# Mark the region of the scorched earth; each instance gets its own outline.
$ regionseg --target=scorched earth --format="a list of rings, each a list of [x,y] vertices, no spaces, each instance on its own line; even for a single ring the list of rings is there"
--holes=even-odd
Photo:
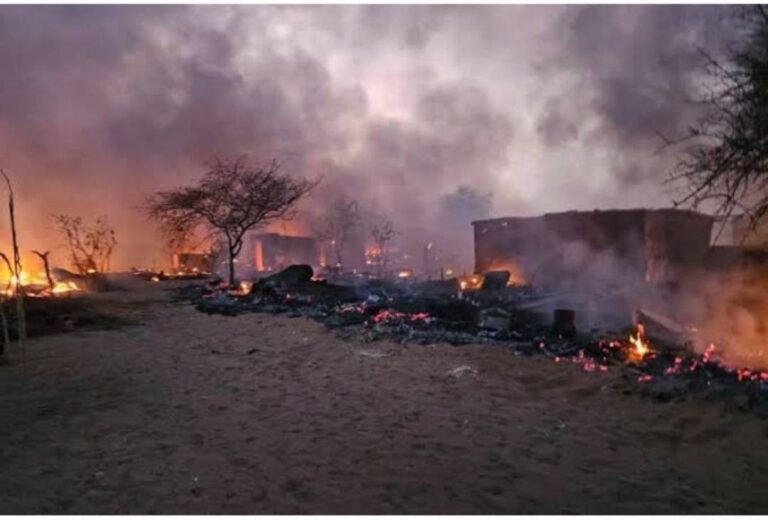
[[[385,341],[366,343],[340,338],[311,320],[255,313],[231,317],[202,314],[187,304],[172,302],[166,286],[141,281],[126,290],[91,297],[118,301],[139,323],[113,330],[82,330],[30,339],[26,361],[0,367],[0,504],[2,513],[443,513],[764,513],[768,508],[768,423],[743,409],[741,402],[713,402],[696,395],[683,402],[660,403],[638,395],[636,382],[623,379],[619,370],[589,373],[572,364],[556,364],[543,357],[524,357],[499,346],[402,345]]]

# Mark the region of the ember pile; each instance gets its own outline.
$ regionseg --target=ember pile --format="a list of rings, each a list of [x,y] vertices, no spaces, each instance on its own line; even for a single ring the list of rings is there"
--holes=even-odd
[[[694,353],[690,346],[650,341],[641,322],[626,330],[577,332],[573,324],[573,311],[556,309],[554,325],[551,316],[532,310],[550,295],[538,294],[528,286],[508,286],[505,279],[492,275],[477,289],[464,291],[459,280],[399,283],[386,280],[366,280],[356,285],[343,285],[313,280],[310,266],[291,266],[280,273],[232,288],[217,280],[176,289],[176,300],[191,302],[202,312],[232,316],[250,312],[262,312],[315,319],[343,337],[365,341],[384,339],[420,344],[493,344],[506,347],[519,354],[547,356],[557,363],[574,363],[587,372],[600,373],[619,370],[624,378],[641,387],[643,393],[661,401],[682,400],[694,393],[737,400],[742,408],[753,408],[762,416],[768,416],[768,373],[730,367],[719,360],[716,345],[711,345],[701,354]]]
[[[156,271],[145,269],[133,269],[132,274],[137,277],[145,279],[153,282],[193,280],[204,280],[212,277],[211,273],[201,271],[195,268],[189,271],[177,270],[170,272],[165,272],[164,270]]]

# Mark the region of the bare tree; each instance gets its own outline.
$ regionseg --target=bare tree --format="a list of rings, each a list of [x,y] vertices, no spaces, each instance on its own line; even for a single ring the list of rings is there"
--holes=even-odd
[[[221,238],[222,237],[216,237],[210,244],[205,253],[210,263],[210,269],[215,274],[217,273],[217,269],[225,260],[227,253],[227,246]]]
[[[8,202],[11,233],[13,252],[13,268],[11,272],[16,282],[15,298],[17,315],[17,333],[19,346],[24,356],[26,356],[26,351],[24,348],[24,344],[27,338],[26,323],[23,300],[22,279],[21,277],[23,269],[21,259],[16,226],[14,194],[10,179],[4,171],[0,169],[0,175],[2,175],[8,189]]]
[[[330,215],[325,217],[318,232],[316,234],[319,239],[329,243],[333,251],[336,258],[336,265],[342,269],[344,264],[343,257],[344,249],[350,237],[353,230],[358,226],[360,219],[359,204],[354,200],[340,200],[335,205]]]
[[[391,220],[388,219],[383,222],[371,226],[370,232],[378,252],[379,260],[379,274],[380,274],[386,271],[388,260],[388,249],[390,241],[398,234]]]
[[[82,217],[74,217],[62,214],[53,216],[56,228],[65,238],[71,262],[78,273],[82,275],[109,272],[111,257],[117,242],[114,229],[109,226],[104,217],[97,218],[94,224],[89,226],[83,223]]]
[[[311,193],[317,183],[302,179],[295,179],[282,174],[279,165],[274,161],[266,168],[251,165],[246,155],[242,155],[233,160],[216,160],[207,165],[208,170],[196,185],[159,192],[149,199],[148,210],[150,217],[159,222],[168,241],[183,245],[202,227],[208,237],[219,236],[225,242],[228,255],[230,286],[235,284],[235,259],[240,252],[247,232],[277,219],[286,219],[294,217],[296,203]]]
[[[43,263],[47,282],[50,290],[54,289],[55,284],[51,274],[49,258],[50,251],[40,252],[36,250],[31,251],[40,258]]]
[[[737,213],[747,216],[754,227],[768,214],[768,12],[764,6],[751,6],[744,11],[745,25],[741,42],[730,50],[727,60],[719,61],[701,50],[707,65],[708,79],[703,86],[704,95],[696,101],[703,109],[703,115],[684,137],[675,140],[665,139],[666,146],[685,144],[684,154],[671,173],[670,180],[674,182],[682,181],[685,191],[675,205],[690,205],[695,208],[704,203],[714,203],[715,213],[728,217]]]

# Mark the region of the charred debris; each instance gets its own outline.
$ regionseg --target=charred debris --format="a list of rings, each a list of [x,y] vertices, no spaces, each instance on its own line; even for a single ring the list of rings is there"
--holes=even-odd
[[[640,393],[663,402],[688,399],[692,394],[733,403],[740,409],[751,409],[762,417],[768,417],[768,373],[730,367],[719,361],[714,345],[697,354],[674,323],[650,312],[636,310],[634,327],[580,330],[576,326],[576,310],[559,306],[564,300],[562,295],[539,291],[530,286],[511,283],[508,271],[487,272],[479,286],[466,291],[458,278],[422,281],[395,279],[319,280],[309,265],[293,265],[275,274],[233,288],[215,279],[174,289],[176,301],[190,302],[201,312],[234,316],[245,313],[267,313],[315,319],[342,337],[365,342],[385,339],[422,345],[437,344],[486,344],[508,349],[515,355],[544,356],[557,363],[573,363],[587,372],[598,373],[618,370],[628,385],[626,393],[639,389]],[[607,300],[616,295],[592,294],[584,297]],[[619,299],[602,304],[621,306]]]

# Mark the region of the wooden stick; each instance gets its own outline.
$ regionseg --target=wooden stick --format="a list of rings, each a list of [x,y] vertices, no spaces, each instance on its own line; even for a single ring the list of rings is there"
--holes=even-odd
[[[24,345],[27,338],[26,329],[26,324],[23,300],[23,289],[21,277],[22,270],[22,266],[18,243],[18,237],[15,222],[15,209],[13,189],[9,178],[1,168],[0,173],[6,182],[9,192],[8,204],[12,237],[13,253],[13,273],[16,280],[16,292],[17,324],[18,344],[24,356],[26,357]]]

